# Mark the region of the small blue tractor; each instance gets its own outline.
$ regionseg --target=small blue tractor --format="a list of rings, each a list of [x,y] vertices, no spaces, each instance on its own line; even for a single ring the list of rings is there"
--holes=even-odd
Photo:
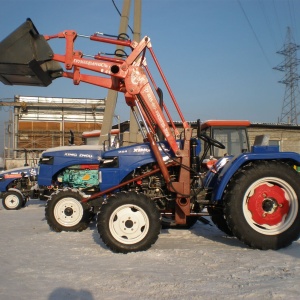
[[[25,206],[27,201],[31,198],[39,198],[39,190],[37,186],[37,168],[31,167],[22,167],[0,172],[0,198],[2,198],[2,204],[5,209],[10,210],[17,210]]]

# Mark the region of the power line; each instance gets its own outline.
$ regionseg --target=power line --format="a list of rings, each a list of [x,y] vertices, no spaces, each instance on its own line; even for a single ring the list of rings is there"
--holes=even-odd
[[[293,30],[296,34],[297,36],[297,29],[296,22],[295,11],[294,2],[292,1],[288,1],[289,15],[290,15],[291,23]]]
[[[120,17],[122,16],[120,11],[114,1],[115,0],[112,0],[112,2]],[[130,26],[131,25],[127,25],[133,35],[134,32]]]
[[[284,38],[282,34],[280,22],[279,17],[275,3],[275,1],[273,0],[273,5],[276,17],[276,19],[278,27],[278,32],[279,32],[281,36],[281,40],[283,43],[284,39]]]
[[[270,35],[272,38],[274,42],[275,47],[279,49],[276,37],[276,35],[275,35],[273,30],[272,29],[271,23],[269,17],[268,17],[265,5],[265,2],[260,0],[259,3],[265,19],[266,21],[267,26],[270,33]]]
[[[263,48],[261,43],[260,42],[256,33],[247,15],[240,1],[241,0],[237,0],[238,3],[251,29],[260,48],[266,60],[270,67],[271,69],[272,67],[272,66]]]

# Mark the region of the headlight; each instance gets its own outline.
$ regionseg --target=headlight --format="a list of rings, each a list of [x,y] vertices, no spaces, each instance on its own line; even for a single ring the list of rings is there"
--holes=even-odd
[[[41,157],[39,163],[42,164],[49,165],[53,165],[54,159],[54,157],[50,156],[49,157],[45,156],[47,157]]]

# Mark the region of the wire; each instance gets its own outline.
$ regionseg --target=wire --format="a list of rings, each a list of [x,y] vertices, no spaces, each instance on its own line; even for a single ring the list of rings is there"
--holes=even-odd
[[[297,29],[296,22],[295,13],[295,9],[293,1],[288,1],[289,14],[290,16],[292,28],[293,28],[296,34],[297,37]],[[292,8],[291,6],[292,4]]]
[[[281,30],[281,26],[277,10],[276,8],[275,1],[273,0],[273,5],[276,17],[276,19],[278,27],[278,32],[280,33],[281,37],[282,44],[284,42],[284,38]]]
[[[1,109],[5,112],[7,112],[12,111],[12,107],[10,106],[11,107],[6,107],[2,106],[4,107],[1,106]]]
[[[260,42],[256,33],[247,15],[240,1],[241,0],[237,0],[238,3],[251,29],[260,48],[266,60],[270,67],[271,69],[272,67],[272,66],[263,48],[261,43]]]
[[[270,36],[271,36],[274,42],[274,44],[277,50],[279,48],[278,45],[276,38],[276,35],[275,35],[271,25],[270,20],[268,17],[265,6],[265,2],[262,0],[260,0],[259,3],[261,9],[269,31],[270,32]]]
[[[122,16],[122,15],[114,1],[115,0],[112,0],[112,2],[120,17]],[[130,26],[131,25],[127,25],[133,35],[134,32]]]

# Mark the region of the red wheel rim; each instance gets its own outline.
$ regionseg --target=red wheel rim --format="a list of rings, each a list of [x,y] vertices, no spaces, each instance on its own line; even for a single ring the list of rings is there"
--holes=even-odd
[[[276,225],[280,223],[284,220],[290,209],[290,204],[287,198],[283,189],[276,185],[266,184],[262,184],[256,187],[251,195],[248,199],[248,204],[247,202],[248,210],[251,212],[253,221],[260,225],[267,225],[272,226]]]

